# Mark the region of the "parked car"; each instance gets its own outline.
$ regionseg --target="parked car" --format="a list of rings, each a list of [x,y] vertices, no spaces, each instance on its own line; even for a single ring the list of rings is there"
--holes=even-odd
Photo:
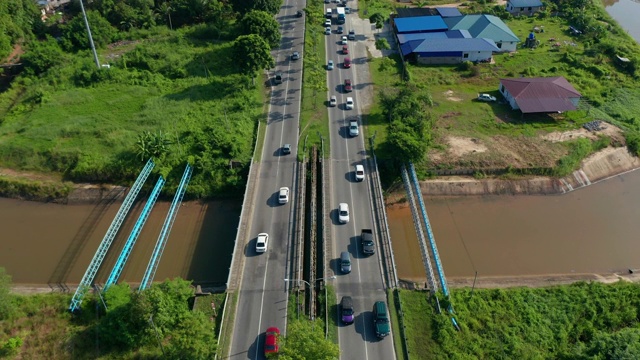
[[[354,315],[353,302],[351,297],[349,296],[343,296],[340,303],[341,313],[341,319],[344,324],[352,324],[354,321]]]
[[[365,176],[364,166],[360,164],[356,165],[355,166],[355,170],[354,172],[356,181],[363,181]]]
[[[335,95],[334,95],[330,97],[329,104],[330,107],[335,107],[337,104],[337,99]]]
[[[291,144],[284,144],[282,147],[282,153],[283,155],[287,155],[291,153]]]
[[[355,137],[359,135],[359,133],[358,122],[355,120],[351,120],[349,124],[349,134],[351,137]]]
[[[342,48],[342,54],[346,55],[349,54],[348,46],[347,45],[343,45]]]
[[[279,205],[280,204],[284,204],[288,203],[289,197],[289,188],[287,187],[281,187],[279,191],[278,198]]]
[[[279,349],[278,338],[280,335],[280,330],[276,327],[271,327],[266,330],[266,334],[264,347],[264,351],[265,355],[274,353],[278,353]]]
[[[345,79],[344,82],[344,91],[347,92],[352,92],[352,84],[350,79]]]
[[[496,101],[496,97],[490,95],[485,93],[478,95],[477,100],[482,101],[488,102],[492,102]]]
[[[345,106],[347,110],[352,110],[354,106],[354,102],[352,97],[347,97],[346,101]]]
[[[343,64],[344,68],[350,68],[351,66],[351,59],[349,57],[345,57],[347,58],[344,58],[344,60]]]
[[[334,68],[334,64],[333,60],[329,60],[327,64],[327,70],[333,70]]]
[[[349,208],[348,204],[344,203],[340,203],[338,209],[339,222],[343,224],[345,224],[349,222]]]
[[[266,233],[259,233],[256,242],[256,252],[258,253],[262,253],[266,252],[268,245],[269,235]]]
[[[294,51],[291,56],[291,59],[294,60],[299,60],[300,58],[300,54],[298,53],[300,52]]]

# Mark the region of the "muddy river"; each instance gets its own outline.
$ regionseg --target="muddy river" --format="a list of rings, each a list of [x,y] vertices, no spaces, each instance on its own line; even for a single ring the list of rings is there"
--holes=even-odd
[[[640,227],[640,171],[635,171],[564,195],[542,196],[485,196],[463,197],[426,197],[425,202],[445,273],[447,277],[474,277],[476,270],[479,276],[505,276],[584,273],[608,273],[640,268],[640,243],[638,236]],[[409,208],[404,206],[391,206],[388,210],[394,252],[400,279],[423,279],[425,275]]]
[[[0,243],[0,266],[5,267],[12,276],[15,284],[49,285],[53,287],[62,287],[79,283],[93,256],[120,206],[121,203],[81,205],[61,205],[5,199],[0,199],[0,225],[2,229]],[[193,280],[199,284],[224,284],[227,279],[241,206],[241,201],[217,201],[213,202],[185,202],[179,210],[155,277],[156,281],[177,276]],[[133,284],[140,282],[145,271],[169,208],[170,202],[158,202],[149,217],[132,252],[129,260],[119,279]],[[105,283],[144,204],[138,201],[134,206],[113,243],[96,278],[96,283]]]

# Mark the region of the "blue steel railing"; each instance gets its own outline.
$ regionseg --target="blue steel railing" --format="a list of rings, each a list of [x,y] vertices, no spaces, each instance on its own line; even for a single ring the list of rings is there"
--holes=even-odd
[[[424,203],[422,195],[418,181],[415,171],[414,165],[411,163],[409,163],[409,171],[413,184],[416,189],[416,195],[420,208],[427,232],[428,237],[434,260],[436,264],[436,268],[438,273],[441,288],[445,296],[448,297],[449,295],[448,289],[444,272],[441,263],[436,245],[435,240],[430,224]]]
[[[141,232],[143,227],[146,222],[151,211],[156,202],[161,190],[165,184],[165,180],[161,176],[158,180],[147,201],[127,240],[121,253],[107,281],[104,286],[103,291],[106,291],[110,285],[115,284],[118,280],[125,265],[132,251],[136,241]]]
[[[403,165],[401,169],[401,175],[407,193],[407,197],[409,202],[413,220],[421,251],[423,263],[431,291],[433,293],[437,292],[438,286],[436,282],[432,264],[428,249],[426,243],[424,234],[420,219],[417,213],[417,207],[408,173],[406,167]]]
[[[155,247],[139,288],[139,290],[144,290],[150,285],[154,277],[167,240],[178,211],[192,173],[192,167],[187,163],[184,173],[173,200],[157,241]]]
[[[150,158],[131,188],[105,235],[100,245],[84,275],[71,301],[69,309],[72,312],[78,309],[86,292],[90,287],[101,264],[109,248],[128,213],[136,197],[155,165]]]

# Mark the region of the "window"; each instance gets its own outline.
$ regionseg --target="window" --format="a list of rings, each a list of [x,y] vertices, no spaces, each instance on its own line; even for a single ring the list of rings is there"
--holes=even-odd
[[[503,85],[501,83],[500,88],[500,92],[504,93],[505,89]]]
[[[469,54],[468,53],[464,53],[463,56],[463,58],[466,58],[464,59],[468,58]]]
[[[500,42],[496,44],[499,49],[501,49],[502,45],[502,43]]]

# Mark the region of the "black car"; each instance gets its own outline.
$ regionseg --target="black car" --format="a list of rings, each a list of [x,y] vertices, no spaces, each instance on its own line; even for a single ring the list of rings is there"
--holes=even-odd
[[[296,17],[299,17],[297,18],[303,17],[303,12],[299,10],[299,11],[296,12]]]
[[[276,72],[274,79],[274,84],[281,84],[283,81],[283,77],[281,72]]]
[[[338,26],[336,31],[338,34],[342,34],[344,30],[342,26]]]

